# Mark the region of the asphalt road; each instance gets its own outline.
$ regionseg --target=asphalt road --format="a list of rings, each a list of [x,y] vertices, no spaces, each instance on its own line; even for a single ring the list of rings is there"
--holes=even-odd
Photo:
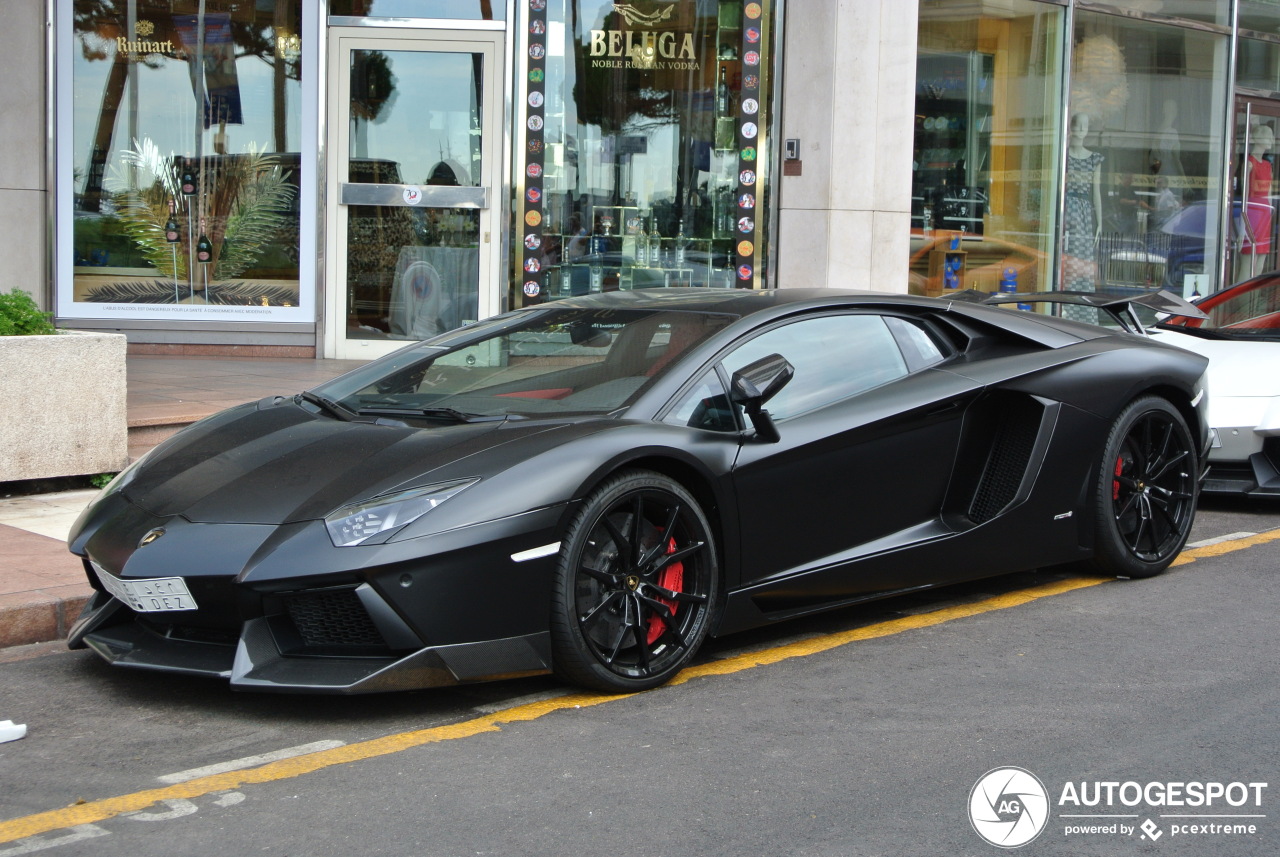
[[[219,683],[113,670],[90,654],[46,646],[0,652],[0,718],[29,724],[28,738],[0,746],[0,857],[15,855],[424,855],[995,855],[970,822],[969,793],[988,770],[1016,765],[1039,777],[1048,799],[1002,817],[1044,823],[1040,836],[1016,852],[1029,855],[1275,855],[1280,849],[1280,648],[1273,622],[1280,613],[1280,541],[1265,534],[1280,525],[1280,505],[1205,502],[1192,540],[1234,536],[1153,580],[1094,583],[1059,573],[1030,573],[874,604],[713,642],[689,681],[625,699],[578,695],[548,679],[352,699],[233,694]],[[1062,803],[1067,782],[1088,796],[1098,782],[1149,784],[1222,783],[1224,792],[1210,807],[1124,805],[1136,787],[1113,786],[1113,806]],[[317,752],[270,764],[264,755],[301,746]],[[1224,823],[1255,832],[1222,834]]]

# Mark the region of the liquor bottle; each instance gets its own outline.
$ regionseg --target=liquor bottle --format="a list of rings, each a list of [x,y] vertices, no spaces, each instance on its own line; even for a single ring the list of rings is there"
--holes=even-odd
[[[609,242],[609,231],[613,221],[606,216],[599,219],[600,230],[591,236],[589,243],[590,256],[589,273],[589,290],[593,293],[603,292],[604,266],[604,255],[608,248]]]
[[[648,234],[644,231],[642,222],[635,238],[636,245],[635,262],[637,267],[648,267],[649,263],[649,241]]]
[[[684,266],[686,255],[686,240],[683,228],[683,219],[679,223],[675,246],[675,267],[680,268]]]
[[[722,116],[727,116],[730,111],[731,98],[727,78],[726,67],[721,64],[717,92],[717,98],[716,105],[717,115]]]
[[[184,160],[181,170],[180,183],[181,191],[184,195],[191,196],[197,194],[197,179],[193,168],[190,163]]]
[[[206,234],[205,230],[206,226],[204,218],[200,218],[200,232],[196,246],[196,257],[198,262],[203,263],[210,263],[212,254],[212,245]]]
[[[603,291],[603,280],[604,274],[603,265],[603,261],[600,255],[596,254],[592,256],[589,268],[590,279],[589,286],[590,293],[598,293]]]
[[[180,239],[179,227],[175,215],[175,201],[171,199],[168,204],[169,208],[169,215],[164,227],[165,238],[168,243],[178,243]]]
[[[559,294],[566,297],[572,295],[572,267],[567,261],[561,263],[560,270],[560,290]]]
[[[658,228],[657,218],[654,214],[652,228],[649,237],[649,250],[650,266],[655,267],[662,267],[663,263],[661,247],[662,236]]]

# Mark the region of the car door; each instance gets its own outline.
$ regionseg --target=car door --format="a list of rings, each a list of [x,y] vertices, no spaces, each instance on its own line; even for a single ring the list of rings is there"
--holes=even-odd
[[[945,343],[920,320],[877,313],[853,312],[807,318],[775,326],[735,349],[721,361],[726,376],[769,353],[781,354],[795,367],[794,379],[764,406],[774,418],[781,440],[765,443],[748,430],[741,445],[733,475],[741,521],[741,585],[759,585],[806,598],[837,600],[883,589],[906,588],[918,574],[909,570],[886,580],[849,572],[858,558],[946,534],[939,515],[952,471],[966,405],[982,390],[979,383],[933,368],[948,357]]]

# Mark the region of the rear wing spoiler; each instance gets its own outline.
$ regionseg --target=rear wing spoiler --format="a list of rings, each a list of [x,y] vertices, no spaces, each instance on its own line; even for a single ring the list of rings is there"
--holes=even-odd
[[[967,293],[957,294],[955,298],[992,305],[1045,302],[1049,303],[1091,306],[1105,311],[1127,332],[1146,336],[1145,329],[1134,306],[1142,306],[1159,313],[1197,318],[1208,318],[1207,314],[1188,301],[1166,290],[1133,294],[1120,294],[1103,291],[1095,292],[1066,291],[1031,293],[974,293],[969,289]]]

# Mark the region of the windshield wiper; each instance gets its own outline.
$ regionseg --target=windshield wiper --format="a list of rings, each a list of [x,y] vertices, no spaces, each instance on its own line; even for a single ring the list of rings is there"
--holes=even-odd
[[[335,417],[344,421],[352,421],[357,413],[352,409],[334,400],[313,392],[305,390],[298,394],[299,398],[315,405]]]
[[[444,419],[459,423],[501,422],[510,419],[526,419],[522,416],[511,414],[488,415],[468,413],[445,407],[428,407],[424,408],[402,407],[371,407],[359,409],[358,414],[364,416],[421,417],[433,419]]]

